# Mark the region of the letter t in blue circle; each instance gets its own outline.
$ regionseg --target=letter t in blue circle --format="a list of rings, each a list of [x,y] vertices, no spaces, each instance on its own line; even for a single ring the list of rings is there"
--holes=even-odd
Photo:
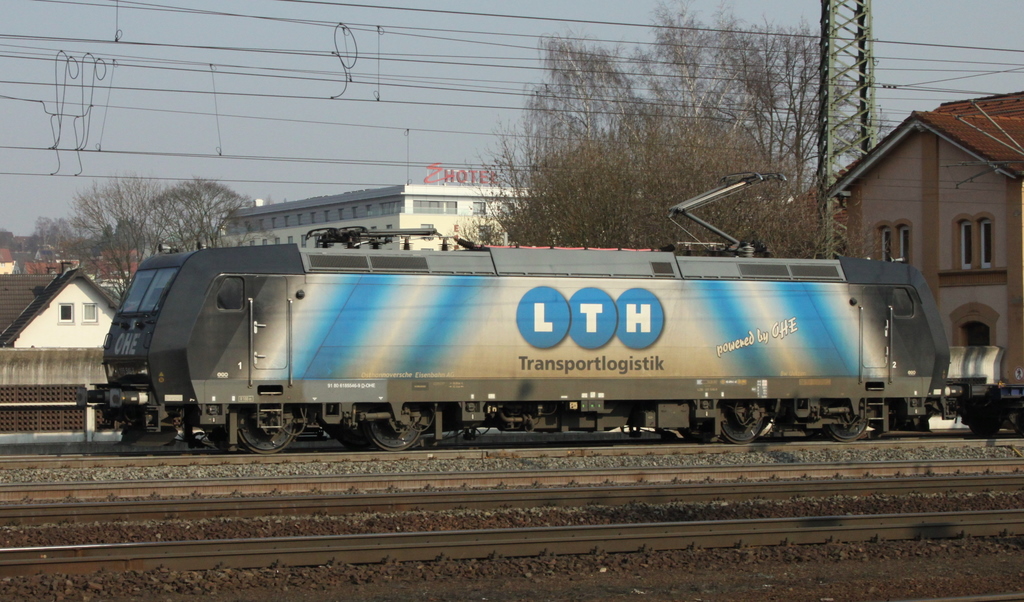
[[[572,315],[570,330],[570,335],[577,344],[586,349],[596,349],[606,344],[615,334],[617,323],[617,316],[616,305],[612,298],[605,292],[595,288],[585,288],[578,291],[570,298],[569,303]]]
[[[569,307],[564,297],[557,291],[549,287],[537,287],[526,293],[519,302],[516,317],[519,330],[524,339],[531,345],[538,348],[549,348],[559,343],[569,331],[570,319]]]

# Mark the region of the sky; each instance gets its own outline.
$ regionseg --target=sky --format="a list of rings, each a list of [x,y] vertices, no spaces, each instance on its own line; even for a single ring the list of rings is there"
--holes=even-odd
[[[543,80],[539,42],[547,35],[573,36],[627,48],[651,42],[655,10],[680,5],[659,0],[433,1],[394,0],[386,5],[325,0],[0,0],[4,15],[0,23],[0,230],[31,235],[38,217],[69,217],[74,196],[125,174],[157,179],[168,185],[195,177],[217,180],[245,196],[278,202],[407,183],[422,183],[433,163],[458,170],[486,166],[498,148],[498,134],[516,125],[531,88]],[[1024,19],[1024,0],[989,0],[974,10],[955,0],[875,0],[872,15],[878,103],[882,118],[892,126],[914,110],[930,110],[942,102],[1024,90],[1024,49],[1019,32]],[[748,24],[768,23],[788,27],[804,23],[817,35],[821,9],[816,0],[691,0],[684,5],[710,27],[723,9]]]

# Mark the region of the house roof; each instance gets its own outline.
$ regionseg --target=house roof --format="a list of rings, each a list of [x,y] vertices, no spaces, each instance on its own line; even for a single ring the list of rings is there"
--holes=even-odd
[[[116,308],[116,301],[79,269],[73,269],[55,277],[47,275],[0,275],[0,317],[3,330],[0,334],[0,347],[11,346],[24,329],[51,304],[58,294],[74,282],[82,281],[87,286],[98,292],[111,308]],[[19,306],[21,311],[15,311]]]
[[[13,263],[13,259],[10,250],[6,248],[0,248],[0,263]]]
[[[1013,117],[1024,118],[1024,92],[1018,92],[973,99],[943,103],[932,112],[937,113],[967,115],[980,115],[987,114],[994,117]]]
[[[964,148],[992,163],[1002,165],[1007,169],[1018,173],[1024,171],[1024,117],[1004,117],[940,112],[936,111],[916,114],[920,121],[945,134],[947,138],[955,140]]]
[[[0,333],[4,330],[21,315],[26,308],[51,282],[55,278],[51,275],[40,275],[13,274],[9,275],[0,275]]]
[[[863,158],[850,165],[831,190],[831,194],[836,195],[852,184],[912,132],[929,131],[975,157],[977,161],[988,164],[994,170],[1008,177],[1017,178],[1024,176],[1024,92],[945,103],[932,111],[915,111]]]

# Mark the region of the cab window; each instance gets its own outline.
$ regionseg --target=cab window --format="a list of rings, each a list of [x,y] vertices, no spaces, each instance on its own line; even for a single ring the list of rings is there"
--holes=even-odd
[[[144,270],[138,271],[121,308],[121,313],[151,313],[156,311],[177,271],[177,268],[162,268],[155,270]]]
[[[244,306],[244,292],[243,279],[240,277],[225,277],[220,285],[217,296],[217,308],[223,310],[241,310]]]
[[[914,305],[913,300],[908,290],[904,288],[898,288],[893,290],[892,305],[893,313],[895,317],[914,317]]]

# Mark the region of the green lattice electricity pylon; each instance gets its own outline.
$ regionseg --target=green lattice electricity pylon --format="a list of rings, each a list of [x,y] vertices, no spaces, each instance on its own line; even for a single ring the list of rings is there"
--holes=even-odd
[[[876,143],[874,83],[873,71],[874,63],[871,34],[871,0],[822,0],[821,41],[819,151],[818,175],[823,205],[828,224],[830,248],[835,248],[834,221],[830,218],[835,210],[827,192],[843,168],[866,154]]]

